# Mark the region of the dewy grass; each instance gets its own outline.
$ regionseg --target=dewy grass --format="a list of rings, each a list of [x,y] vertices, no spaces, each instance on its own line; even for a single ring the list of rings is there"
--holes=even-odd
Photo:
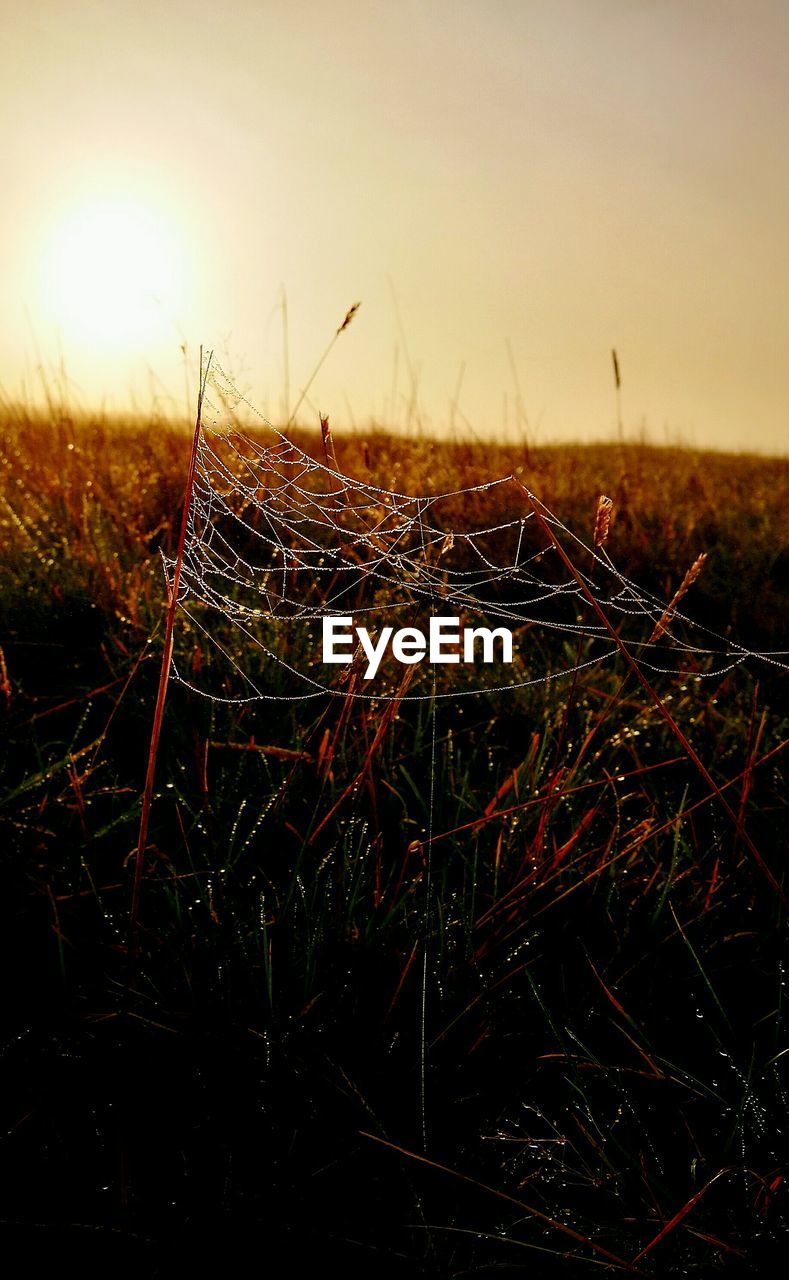
[[[195,478],[204,393],[211,362],[211,352],[207,356],[204,370],[202,347],[200,353],[200,382],[196,418],[180,522],[180,528],[173,569],[172,581],[168,583],[168,596],[161,667],[148,754],[145,781],[142,794],[140,824],[135,854],[131,909],[132,925],[137,922],[141,881],[147,848],[147,839],[157,759],[173,654],[175,624],[178,606],[180,583]]]
[[[765,883],[740,834],[745,830],[781,882],[786,715],[779,672],[733,671],[710,680],[701,659],[680,682],[655,674],[655,689],[737,818],[734,823],[621,657],[614,666],[581,671],[573,691],[561,681],[445,705],[436,726],[425,1072],[429,1148],[421,1152],[420,1018],[429,782],[433,749],[429,706],[405,702],[283,705],[276,711],[199,703],[174,685],[163,721],[137,937],[128,933],[130,882],[161,652],[163,596],[159,549],[174,555],[190,435],[168,425],[63,419],[18,412],[5,422],[0,489],[0,682],[4,957],[7,985],[2,1058],[4,1231],[33,1261],[63,1259],[76,1235],[117,1275],[241,1267],[252,1251],[285,1252],[292,1267],[338,1266],[347,1276],[497,1274],[584,1275],[615,1267],[655,1276],[775,1275],[786,1248],[786,925],[780,899]],[[785,463],[638,447],[534,450],[529,470],[516,450],[334,433],[331,453],[341,469],[407,492],[513,473],[588,538],[598,493],[617,498],[605,545],[626,573],[673,606],[687,565],[708,556],[681,609],[761,649],[781,648],[787,613]],[[173,640],[178,669],[218,680],[199,630],[177,624]],[[578,646],[529,630],[531,664],[550,672],[573,664]],[[483,523],[474,504],[453,514],[453,528]],[[495,498],[498,517],[523,499],[513,491]],[[622,455],[629,475],[625,503],[618,494]],[[308,446],[324,458],[318,427]]]

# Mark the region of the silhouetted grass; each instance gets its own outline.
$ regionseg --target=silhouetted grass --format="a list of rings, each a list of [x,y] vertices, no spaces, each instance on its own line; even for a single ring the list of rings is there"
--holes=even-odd
[[[431,911],[424,896],[432,724],[427,704],[209,706],[174,686],[167,708],[137,934],[128,928],[131,868],[158,668],[164,588],[157,549],[173,545],[190,437],[164,424],[35,421],[23,411],[4,422],[0,583],[0,704],[4,720],[2,825],[4,974],[9,997],[2,1056],[4,1232],[36,1261],[79,1258],[83,1274],[156,1275],[267,1267],[283,1248],[292,1268],[337,1266],[346,1275],[581,1275],[618,1265],[649,1275],[771,1275],[786,1241],[785,922],[780,901],[667,725],[618,663],[560,681],[443,706],[438,710]],[[786,466],[782,461],[630,446],[536,450],[527,469],[517,449],[333,434],[342,469],[404,491],[447,489],[514,471],[588,541],[601,491],[615,499],[608,545],[620,568],[670,601],[701,551],[709,557],[686,605],[694,616],[761,648],[779,647],[786,623]],[[658,690],[778,880],[783,882],[782,687],[767,666],[709,680],[703,664],[680,684],[663,679]],[[576,644],[534,633],[534,663],[549,671],[575,662]],[[420,1115],[421,956],[428,939],[425,1149]],[[185,670],[207,661],[197,633],[177,627],[176,656]]]

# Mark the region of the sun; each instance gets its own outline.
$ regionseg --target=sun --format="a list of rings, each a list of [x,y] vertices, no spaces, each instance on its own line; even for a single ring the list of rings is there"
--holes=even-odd
[[[171,332],[181,313],[184,300],[184,257],[177,233],[166,217],[152,205],[139,204],[129,200],[95,200],[76,209],[54,228],[43,259],[43,283],[47,312],[68,341],[75,340],[95,347],[116,348],[135,342],[149,344]]]

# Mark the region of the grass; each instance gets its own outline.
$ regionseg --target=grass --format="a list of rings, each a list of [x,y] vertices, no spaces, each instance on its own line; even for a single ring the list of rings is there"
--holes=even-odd
[[[705,666],[656,690],[736,817],[732,821],[664,717],[619,661],[578,677],[442,707],[437,726],[431,913],[425,911],[432,718],[425,704],[211,707],[174,685],[167,704],[137,931],[129,930],[132,862],[163,633],[163,584],[158,548],[174,548],[190,435],[161,423],[44,419],[6,409],[0,493],[0,705],[4,719],[2,824],[4,972],[9,999],[2,1032],[3,1233],[35,1263],[78,1259],[82,1274],[150,1275],[259,1266],[329,1267],[357,1276],[580,1275],[623,1269],[646,1275],[768,1275],[786,1247],[786,934],[782,902],[750,853],[749,840],[782,885],[784,710],[778,675],[766,665],[708,680]],[[399,440],[374,432],[333,438],[340,467],[402,491],[446,489],[513,472],[588,541],[600,492],[615,499],[608,545],[620,568],[670,601],[701,552],[708,556],[684,603],[692,615],[760,649],[780,647],[787,616],[786,463],[633,445],[535,450],[527,466],[516,448]],[[577,651],[549,634],[533,636],[534,661],[547,671],[572,664]],[[206,662],[198,633],[176,625],[176,656],[183,667]],[[424,1146],[421,1112],[421,976],[428,919]]]

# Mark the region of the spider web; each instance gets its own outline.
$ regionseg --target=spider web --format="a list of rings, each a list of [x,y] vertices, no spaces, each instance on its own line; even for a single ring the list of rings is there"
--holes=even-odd
[[[511,691],[565,677],[613,659],[619,648],[601,622],[590,615],[583,588],[542,535],[532,506],[538,506],[543,521],[569,546],[580,578],[644,672],[717,677],[754,658],[785,669],[784,652],[758,653],[710,630],[620,573],[604,548],[588,545],[523,486],[507,476],[436,494],[413,496],[338,471],[330,443],[323,462],[267,423],[215,363],[208,376],[211,391],[204,399],[178,602],[191,628],[205,639],[212,660],[189,672],[173,663],[173,676],[194,691],[217,702],[289,701],[330,696],[378,700],[436,700]],[[386,657],[372,680],[363,678],[366,659],[358,642],[350,665],[330,666],[322,662],[322,619],[349,616],[374,637],[383,626],[428,628],[431,616],[455,616],[462,626],[507,627],[514,637],[513,661],[435,666],[426,659],[408,667]],[[545,653],[534,638],[554,631],[565,659],[547,671]],[[237,425],[240,405],[255,416],[252,433]],[[176,561],[165,558],[165,570],[172,585]],[[206,680],[204,666],[216,669],[217,680]],[[504,518],[490,520],[490,510],[498,505]]]
[[[430,700],[431,726],[420,981],[419,1098],[423,1148],[428,1146],[427,1073],[431,938],[433,916],[432,853],[436,779],[436,713],[441,700],[513,691],[567,677],[612,660],[623,647],[641,672],[715,678],[755,658],[785,670],[784,652],[759,653],[713,632],[666,602],[620,573],[603,545],[588,545],[512,475],[436,494],[415,496],[340,472],[327,432],[321,461],[264,420],[215,363],[209,366],[204,394],[177,602],[190,628],[208,644],[195,647],[190,671],[172,665],[172,676],[194,691],[217,702],[236,704],[335,697],[387,701]],[[329,666],[322,662],[322,623],[325,618],[349,617],[374,632],[387,625],[429,628],[430,618],[453,616],[465,625],[506,626],[513,634],[513,661],[439,665],[424,659],[411,666],[384,660],[373,680],[363,678],[365,657],[359,645],[349,665]],[[546,543],[546,529],[573,552],[570,560]],[[253,415],[254,431],[241,430],[239,412]],[[164,558],[171,589],[176,575],[176,560]]]

